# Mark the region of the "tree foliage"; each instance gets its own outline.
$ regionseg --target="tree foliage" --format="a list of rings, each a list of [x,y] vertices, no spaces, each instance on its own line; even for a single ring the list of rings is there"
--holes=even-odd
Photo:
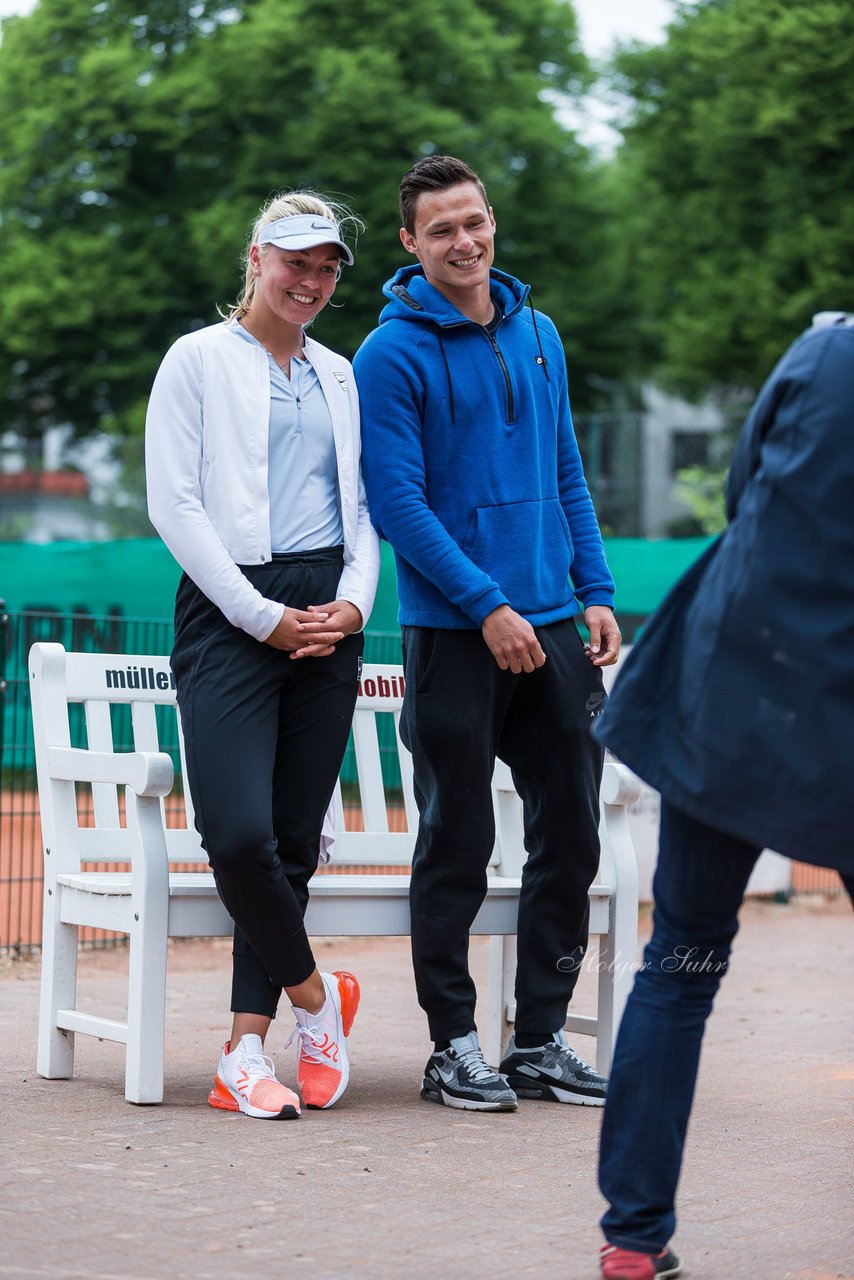
[[[854,78],[854,9],[849,0],[704,0],[680,5],[666,42],[658,47],[625,47],[616,58],[617,84],[631,102],[617,168],[621,180],[624,226],[634,250],[633,276],[648,336],[656,341],[668,380],[695,394],[716,385],[757,387],[781,352],[816,310],[850,308],[854,300]]]
[[[497,214],[499,263],[537,286],[537,302],[551,312],[567,339],[581,398],[588,368],[613,376],[620,361],[613,330],[620,284],[611,267],[606,190],[590,157],[554,118],[554,97],[582,93],[589,71],[578,46],[574,10],[563,0],[436,0],[412,7],[393,0],[234,0],[149,0],[144,14],[129,0],[41,0],[29,15],[6,22],[0,56],[0,386],[8,405],[6,425],[35,436],[54,423],[70,422],[78,433],[109,426],[124,433],[139,430],[149,384],[164,350],[178,334],[213,320],[238,292],[246,233],[260,205],[275,190],[305,185],[346,198],[366,222],[355,272],[345,273],[336,302],[317,322],[317,337],[350,354],[374,324],[382,302],[379,286],[405,258],[398,239],[397,184],[402,173],[418,156],[439,150],[460,154],[482,172]]]

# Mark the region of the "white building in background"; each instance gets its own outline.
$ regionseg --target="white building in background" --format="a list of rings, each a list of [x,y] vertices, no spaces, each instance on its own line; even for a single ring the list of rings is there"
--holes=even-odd
[[[725,471],[732,445],[724,413],[711,403],[697,405],[670,395],[651,383],[642,385],[639,405],[622,383],[590,373],[586,381],[602,395],[600,408],[579,414],[576,421],[587,477],[603,529],[613,536],[657,539],[672,536],[684,536],[689,530],[674,527],[696,515],[679,491],[679,472],[698,466]]]
[[[64,540],[102,540],[112,537],[110,526],[104,517],[103,504],[107,491],[116,481],[120,470],[112,457],[112,442],[101,434],[73,443],[69,429],[60,427],[49,430],[38,444],[26,444],[12,432],[0,436],[0,540],[17,540],[42,544]]]
[[[645,385],[643,389],[644,410],[641,416],[641,436],[639,444],[639,511],[640,537],[666,537],[674,521],[692,513],[677,493],[677,475],[685,468],[698,465],[715,465],[723,460],[716,456],[716,444],[720,439],[725,423],[722,413],[712,405],[694,405],[667,394],[655,386]]]

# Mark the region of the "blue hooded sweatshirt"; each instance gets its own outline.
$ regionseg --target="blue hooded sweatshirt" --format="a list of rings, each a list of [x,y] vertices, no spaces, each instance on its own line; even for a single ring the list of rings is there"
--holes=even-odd
[[[563,348],[552,320],[528,306],[529,287],[493,268],[490,295],[503,316],[494,335],[466,317],[427,281],[420,264],[400,269],[382,290],[390,301],[354,359],[362,416],[363,471],[373,523],[395,550],[401,624],[452,629],[477,629],[491,611],[507,603],[536,627],[567,618],[589,605],[613,605],[614,589],[573,430]]]

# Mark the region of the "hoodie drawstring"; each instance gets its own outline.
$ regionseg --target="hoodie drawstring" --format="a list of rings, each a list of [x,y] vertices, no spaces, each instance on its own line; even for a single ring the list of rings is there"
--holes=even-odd
[[[452,422],[456,425],[455,402],[452,376],[443,338],[443,332],[441,327],[437,325],[437,333],[439,346],[445,370],[449,393]],[[547,380],[551,381],[548,369],[548,363],[543,350],[536,319],[536,313],[530,295],[526,302],[530,308],[537,345],[540,354],[537,362],[542,368]]]
[[[530,308],[536,339],[540,354],[540,358],[539,362],[542,366],[548,382],[550,378],[548,371],[547,361],[543,350],[537,324],[535,311],[530,294],[529,295],[527,301]]]

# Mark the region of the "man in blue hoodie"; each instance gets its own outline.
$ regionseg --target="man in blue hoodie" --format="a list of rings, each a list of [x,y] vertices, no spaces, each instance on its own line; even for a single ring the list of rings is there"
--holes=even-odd
[[[411,933],[416,986],[436,1046],[424,1070],[421,1097],[464,1110],[514,1111],[518,1095],[601,1107],[607,1083],[569,1048],[562,1030],[588,936],[588,890],[598,867],[598,795],[603,755],[588,730],[605,701],[600,667],[616,661],[621,637],[612,610],[614,590],[572,426],[563,348],[553,322],[531,306],[528,286],[493,268],[495,220],[479,177],[459,159],[433,155],[416,164],[401,180],[402,243],[419,263],[402,269],[383,288],[389,303],[355,359],[362,409],[363,468],[373,521],[396,554],[406,685],[401,731],[412,752],[420,820],[411,876]],[[524,805],[527,850],[519,915],[515,1031],[498,1073],[482,1059],[474,1018],[476,991],[468,970],[468,933],[484,897],[494,834],[491,782],[496,755],[508,763]],[[574,620],[583,607],[590,643],[585,647]]]

